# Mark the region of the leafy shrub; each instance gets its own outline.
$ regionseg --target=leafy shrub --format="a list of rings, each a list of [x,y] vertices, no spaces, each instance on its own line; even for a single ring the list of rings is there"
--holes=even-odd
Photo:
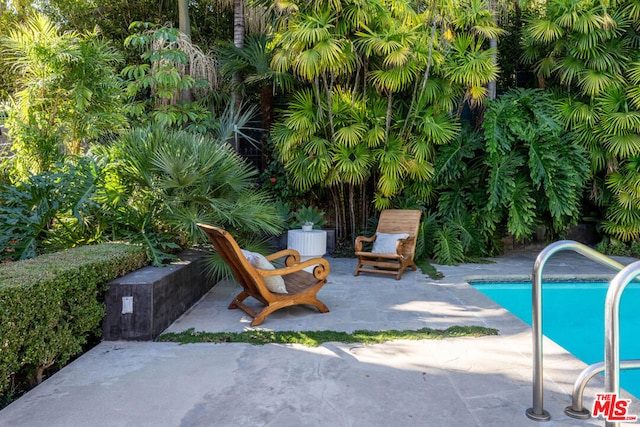
[[[0,183],[0,246],[5,248],[0,254],[0,259],[22,260],[34,257],[47,248],[64,249],[82,243],[93,243],[99,236],[99,227],[89,227],[86,221],[94,215],[99,208],[92,199],[100,177],[100,172],[92,159],[86,158],[75,164],[57,164],[51,170],[37,175],[31,175],[26,179],[13,185]]]
[[[262,184],[262,188],[269,192],[276,200],[290,205],[297,206],[309,201],[309,191],[304,191],[297,188],[293,185],[291,176],[280,161],[272,158],[267,164],[260,176],[259,180]],[[273,153],[275,149],[274,145],[271,139],[267,138],[264,148],[269,153]]]
[[[119,240],[142,244],[155,266],[162,264],[181,248],[206,240],[196,223],[201,222],[214,224],[252,235],[278,234],[282,228],[282,221],[272,201],[265,192],[258,189],[253,181],[257,172],[246,163],[227,145],[219,140],[158,127],[154,129],[133,129],[107,147],[95,147],[95,158],[83,157],[75,164],[70,163],[58,164],[51,170],[28,178],[13,185],[0,183],[0,245],[5,249],[0,252],[0,259],[28,259],[44,252],[64,249],[82,244]]]
[[[424,253],[430,255],[440,264],[455,264],[498,253],[502,247],[500,240],[508,231],[518,240],[525,240],[532,237],[538,226],[545,225],[552,235],[559,235],[579,219],[584,184],[589,174],[588,161],[584,151],[563,128],[557,107],[550,96],[538,90],[515,89],[509,91],[498,99],[488,103],[482,134],[465,129],[462,135],[450,143],[438,147],[432,182],[432,192],[426,196],[428,212],[423,219],[424,229],[428,229],[431,242],[425,240]]]
[[[125,39],[125,47],[141,49],[142,64],[127,65],[121,72],[127,83],[126,93],[132,101],[125,107],[134,122],[143,125],[154,124],[168,127],[181,128],[194,132],[206,133],[215,127],[213,116],[203,101],[190,101],[192,92],[198,89],[203,92],[207,93],[213,80],[215,83],[215,63],[206,55],[177,29],[164,27],[157,28],[151,23],[133,22],[129,29],[138,31]],[[187,72],[194,73],[199,72],[209,78],[196,78]]]
[[[431,183],[432,189],[425,199],[426,211],[423,216],[416,247],[416,259],[431,257],[439,264],[451,265],[492,254],[495,250],[493,231],[485,229],[483,213],[487,199],[485,183],[487,168],[483,161],[486,155],[481,135],[465,126],[461,135],[449,144],[439,146],[434,165],[435,172]],[[406,196],[402,208],[421,208],[417,200],[410,203],[411,197]]]
[[[99,327],[104,314],[104,306],[99,300],[105,284],[111,280],[143,266],[148,262],[145,252],[141,247],[123,244],[103,244],[92,246],[84,246],[23,261],[0,264],[0,364],[0,395],[10,391],[8,387],[13,377],[19,374],[32,378],[37,383],[42,381],[45,370],[53,365],[62,366],[73,356],[79,353],[91,334],[100,334]]]
[[[279,234],[282,230],[282,220],[271,198],[256,186],[253,180],[257,172],[246,163],[226,144],[218,140],[181,131],[173,131],[157,127],[152,129],[134,129],[113,144],[107,154],[109,166],[105,178],[105,190],[99,200],[106,210],[113,213],[112,223],[119,228],[115,232],[131,241],[142,243],[149,251],[149,255],[154,264],[161,264],[166,258],[166,250],[177,244],[182,246],[209,240],[196,225],[202,223],[212,224],[233,230],[236,238],[241,234],[254,236]]]
[[[119,53],[95,33],[80,34],[72,32],[61,32],[50,19],[40,14],[35,14],[25,22],[11,27],[0,43],[8,64],[16,71],[16,86],[18,90],[13,96],[6,123],[16,155],[16,166],[23,177],[29,172],[38,173],[48,170],[53,164],[61,161],[67,152],[76,155],[82,153],[88,142],[124,129],[127,125],[122,103],[123,87],[114,70],[121,58]]]
[[[484,122],[487,157],[486,162],[489,167],[487,212],[488,226],[506,220],[508,230],[519,240],[532,236],[539,225],[543,224],[557,234],[576,222],[579,217],[584,185],[589,175],[589,165],[585,151],[572,139],[572,135],[565,131],[559,117],[559,110],[550,96],[539,90],[517,89],[509,92],[490,104]]]
[[[624,242],[614,238],[605,237],[597,246],[596,249],[600,252],[608,255],[617,256],[627,256],[639,258],[640,256],[640,242]]]

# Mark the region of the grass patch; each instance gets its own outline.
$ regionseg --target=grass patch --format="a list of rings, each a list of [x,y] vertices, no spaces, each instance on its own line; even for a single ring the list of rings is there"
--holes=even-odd
[[[475,337],[499,334],[498,330],[479,326],[453,326],[443,330],[436,330],[428,328],[424,328],[417,330],[399,330],[379,331],[358,330],[351,333],[332,331],[268,331],[262,330],[246,331],[239,333],[226,333],[196,332],[193,328],[180,333],[169,333],[159,336],[157,340],[164,342],[177,342],[182,344],[207,342],[212,343],[248,343],[256,345],[261,345],[273,343],[288,344],[299,344],[311,347],[317,347],[323,343],[332,342],[375,344],[397,340],[411,340],[440,339],[450,337]]]
[[[439,271],[431,264],[427,260],[423,259],[424,260],[415,260],[416,265],[421,270],[423,274],[428,275],[431,279],[435,280],[439,280],[445,277],[443,273]],[[469,257],[464,260],[465,263],[482,264],[492,264],[496,262],[494,261],[480,257]]]
[[[439,271],[432,265],[428,261],[424,260],[415,260],[416,264],[419,269],[423,272],[421,273],[428,275],[431,279],[435,280],[439,280],[445,277],[443,273]]]

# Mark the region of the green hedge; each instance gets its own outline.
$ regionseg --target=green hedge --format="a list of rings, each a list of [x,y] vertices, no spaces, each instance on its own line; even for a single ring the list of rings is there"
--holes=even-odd
[[[144,248],[125,244],[102,244],[74,248],[63,252],[51,253],[24,261],[0,264],[0,396],[6,394],[13,376],[29,377],[39,383],[45,369],[53,365],[62,366],[73,356],[81,352],[82,347],[93,333],[100,333],[100,326],[104,313],[104,304],[100,301],[106,282],[139,268],[148,263]]]

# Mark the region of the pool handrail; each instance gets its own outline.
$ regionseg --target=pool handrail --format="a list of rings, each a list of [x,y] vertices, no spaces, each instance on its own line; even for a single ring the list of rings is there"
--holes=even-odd
[[[589,419],[591,415],[590,411],[584,407],[583,402],[584,389],[589,381],[598,374],[605,371],[605,362],[597,362],[589,366],[582,371],[574,383],[572,394],[572,405],[565,408],[565,414],[573,418],[580,419]],[[620,369],[640,369],[640,359],[620,360]]]
[[[540,252],[534,263],[532,274],[532,324],[533,346],[532,356],[533,360],[533,376],[532,380],[533,386],[532,407],[526,410],[527,417],[536,421],[547,421],[551,418],[549,413],[543,408],[543,374],[542,335],[542,275],[544,266],[550,257],[561,251],[571,250],[605,266],[618,271],[625,269],[624,265],[608,257],[581,243],[569,240],[562,240],[549,245]]]
[[[640,261],[635,261],[627,266],[618,273],[610,283],[605,300],[605,352],[604,356],[605,370],[605,393],[612,393],[619,394],[620,390],[620,316],[619,307],[622,294],[628,284],[638,276],[640,275]],[[621,422],[606,420],[605,427],[618,427]]]

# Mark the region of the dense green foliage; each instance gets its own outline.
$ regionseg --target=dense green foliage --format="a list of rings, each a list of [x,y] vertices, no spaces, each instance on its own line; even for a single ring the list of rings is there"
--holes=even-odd
[[[278,72],[288,71],[307,85],[292,95],[287,109],[273,127],[272,134],[279,157],[291,174],[295,186],[307,190],[317,185],[328,188],[336,205],[338,233],[353,235],[360,222],[356,217],[369,216],[371,202],[378,209],[392,206],[395,197],[414,182],[412,189],[422,197],[433,170],[432,164],[435,146],[449,143],[460,129],[455,116],[450,113],[459,97],[477,105],[486,95],[485,84],[496,76],[497,70],[491,59],[492,50],[484,48],[483,41],[500,33],[483,4],[474,1],[460,3],[457,15],[445,5],[434,5],[420,11],[413,2],[368,2],[364,4],[346,0],[339,2],[316,2],[312,4],[297,4],[300,13],[286,14],[280,22],[275,40],[276,46],[271,65]],[[369,194],[368,185],[373,185],[374,195]],[[356,197],[362,202],[356,207]]]
[[[115,0],[107,2],[101,2],[66,0],[47,0],[43,6],[46,13],[65,28],[81,32],[90,31],[97,27],[100,33],[120,46],[129,35],[128,28],[133,22],[138,21],[150,22],[156,25],[165,25],[169,23],[176,27],[178,23],[178,10],[177,3],[172,1],[140,0],[133,2],[125,0]],[[189,3],[192,26],[191,34],[194,41],[205,48],[210,47],[217,42],[231,38],[233,14],[224,3],[201,0],[194,0]]]
[[[67,163],[52,166],[49,171],[36,175],[32,175],[23,181],[11,184],[0,184],[0,248],[0,259],[22,260],[34,257],[42,251],[53,251],[78,245],[92,243],[100,239],[102,231],[98,219],[101,215],[100,207],[94,199],[101,177],[96,164],[87,158],[76,165]]]
[[[93,2],[54,0],[39,6],[18,2],[0,10],[3,63],[16,75],[8,121],[15,158],[5,165],[1,215],[6,219],[0,241],[9,246],[1,255],[16,258],[62,247],[121,237],[144,242],[157,264],[174,248],[195,241],[195,221],[208,218],[204,211],[220,212],[209,198],[205,203],[194,196],[203,182],[168,183],[166,165],[191,177],[185,162],[200,162],[193,153],[175,156],[162,165],[145,162],[118,170],[150,134],[189,130],[242,152],[243,144],[262,147],[263,185],[275,198],[292,207],[319,206],[344,242],[370,226],[379,209],[391,207],[421,208],[425,213],[418,241],[419,256],[450,264],[499,252],[504,234],[526,241],[543,225],[549,238],[559,237],[584,215],[599,221],[599,230],[615,240],[640,240],[639,138],[640,134],[640,7],[630,0],[605,6],[599,1],[550,0],[525,6],[488,3],[480,0],[454,0],[426,3],[404,0],[359,2],[352,0],[278,3],[259,0],[244,5],[252,12],[246,28],[259,30],[231,43],[231,13],[220,3],[189,2],[191,40],[165,22],[177,22],[177,4],[162,3],[146,11],[146,3],[101,5],[99,19]],[[277,228],[269,218],[256,228],[242,219],[244,211],[229,207],[238,201],[226,193],[229,211],[215,219],[243,235],[270,234]],[[513,84],[515,72],[531,66],[544,92],[503,91],[498,100],[489,100],[491,81]],[[242,126],[259,110],[263,129],[258,135],[243,132]],[[136,179],[129,172],[139,166],[152,169],[136,172],[152,180]],[[41,6],[52,20],[31,13]],[[239,28],[245,26],[244,16],[235,16]],[[256,181],[257,175],[244,173],[246,181]],[[68,157],[90,153],[91,159]],[[112,148],[96,147],[115,140]],[[462,131],[469,120],[474,129]]]
[[[73,356],[81,352],[91,334],[100,334],[100,326],[105,307],[99,300],[104,284],[117,277],[139,268],[147,263],[146,255],[140,247],[122,244],[104,244],[106,245],[85,246],[20,262],[0,264],[0,334],[2,344],[0,348],[0,396],[5,397],[13,392],[10,386],[14,377],[27,378],[39,383],[47,369],[55,365],[61,367]]]
[[[15,260],[30,258],[39,253],[88,243],[123,239],[144,245],[153,264],[158,265],[172,258],[172,253],[181,248],[205,240],[196,224],[200,222],[215,224],[250,235],[278,234],[282,228],[282,220],[270,198],[252,182],[258,172],[249,167],[231,148],[217,140],[184,132],[158,129],[133,129],[106,147],[97,147],[93,157],[86,157],[76,164],[68,163],[56,165],[49,171],[29,177],[16,183],[0,185],[0,242],[4,247],[0,257]]]
[[[30,172],[38,173],[46,171],[55,163],[61,161],[65,154],[79,155],[88,142],[95,140],[106,134],[116,133],[126,126],[122,103],[122,87],[114,68],[121,56],[110,45],[94,33],[80,34],[71,32],[61,33],[49,19],[42,15],[36,15],[26,22],[9,31],[1,41],[1,51],[16,73],[16,91],[5,125],[8,130],[17,159],[16,166],[23,176]]]
[[[107,163],[105,192],[100,200],[115,217],[114,226],[125,226],[130,240],[143,242],[147,248],[152,248],[150,256],[156,263],[163,262],[162,244],[172,242],[184,245],[206,240],[197,223],[213,224],[250,235],[277,234],[282,230],[281,218],[270,198],[253,183],[256,171],[248,166],[228,145],[210,138],[183,132],[172,132],[162,128],[148,130],[134,129],[107,149]]]
[[[486,220],[491,230],[506,217],[507,229],[518,240],[531,237],[539,225],[545,225],[555,236],[579,220],[582,193],[589,171],[586,154],[582,148],[572,140],[572,135],[564,131],[558,116],[558,109],[549,96],[540,91],[530,90],[515,90],[504,95],[489,105],[483,125],[487,156],[485,161],[489,169],[486,210],[489,214]]]
[[[203,133],[212,129],[215,125],[213,114],[206,106],[205,97],[216,83],[215,63],[175,29],[164,27],[157,28],[149,23],[134,22],[130,29],[138,31],[125,39],[125,46],[139,50],[142,63],[129,65],[121,71],[127,82],[126,95],[131,98],[126,109],[133,123],[137,125],[157,125]],[[191,92],[200,89],[202,97],[199,101],[191,101]],[[191,72],[186,74],[187,66]]]
[[[525,28],[524,42],[529,59],[535,60],[538,75],[547,81],[549,86],[555,88],[563,105],[562,114],[565,126],[576,134],[577,141],[586,148],[590,156],[593,181],[591,200],[603,210],[602,228],[605,233],[624,241],[638,240],[640,236],[639,157],[640,149],[640,7],[637,2],[624,0],[607,6],[597,1],[548,0],[543,6],[545,11],[537,18],[530,19]]]
[[[502,238],[508,231],[518,240],[531,239],[539,226],[545,226],[551,238],[559,236],[580,219],[580,210],[584,185],[589,173],[587,154],[563,128],[557,103],[547,94],[539,90],[511,90],[496,100],[488,102],[482,135],[467,128],[453,143],[440,146],[437,151],[431,198],[433,205],[427,204],[429,212],[424,218],[421,231],[425,244],[418,247],[441,264],[452,264],[500,252]]]

